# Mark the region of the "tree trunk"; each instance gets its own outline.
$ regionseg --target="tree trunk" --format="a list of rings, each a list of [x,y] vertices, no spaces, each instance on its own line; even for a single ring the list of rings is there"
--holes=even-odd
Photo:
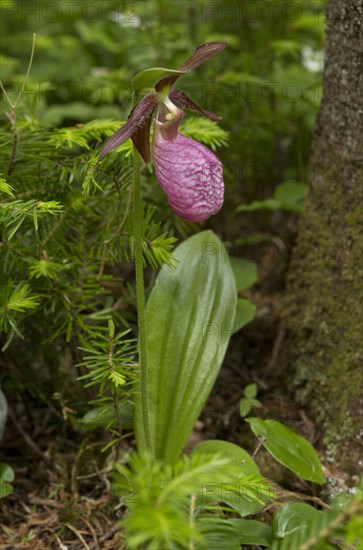
[[[351,475],[358,473],[362,468],[363,351],[362,347],[363,305],[363,288],[362,284],[363,258],[362,190],[363,182],[362,148],[363,138],[363,89],[362,26],[363,0],[334,0],[327,4],[327,32],[322,101],[311,152],[310,178],[311,190],[301,218],[297,241],[289,270],[288,284],[287,333],[287,353],[296,400],[306,406],[315,420],[322,424],[328,457]]]

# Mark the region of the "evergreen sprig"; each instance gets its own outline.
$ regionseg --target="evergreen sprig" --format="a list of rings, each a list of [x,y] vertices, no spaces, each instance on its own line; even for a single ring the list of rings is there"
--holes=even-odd
[[[128,507],[128,512],[123,522],[127,535],[127,546],[132,549],[144,544],[146,549],[154,550],[162,548],[190,548],[197,544],[201,547],[206,540],[196,523],[196,518],[203,512],[204,508],[202,498],[196,507],[196,496],[202,497],[205,485],[211,483],[215,484],[235,480],[238,476],[236,466],[230,464],[229,460],[216,455],[210,455],[198,454],[190,457],[184,456],[173,466],[152,460],[148,454],[142,455],[133,454],[130,459],[128,465],[116,464],[114,491]]]
[[[39,304],[39,295],[33,294],[28,283],[24,282],[20,282],[14,286],[10,280],[7,285],[2,288],[2,292],[0,294],[0,330],[6,333],[8,332],[10,328],[20,336],[22,336],[18,328],[17,323],[18,314],[22,314],[28,311],[36,308]]]
[[[0,222],[4,224],[8,231],[6,238],[10,241],[15,234],[19,229],[25,220],[30,219],[32,220],[36,231],[38,230],[38,220],[42,218],[47,214],[54,215],[62,211],[62,205],[57,201],[45,201],[32,199],[28,201],[14,200],[0,205]]]
[[[203,143],[208,146],[215,151],[217,147],[226,146],[228,142],[229,133],[220,127],[217,123],[205,118],[188,117],[182,122],[180,130],[181,133],[195,140]]]
[[[89,387],[97,384],[99,389],[99,396],[102,397],[106,394],[110,393],[134,379],[136,367],[135,359],[136,351],[136,340],[132,338],[125,339],[125,336],[131,331],[127,330],[115,334],[115,326],[113,321],[109,318],[107,327],[100,326],[95,329],[88,329],[87,339],[85,339],[85,346],[79,348],[86,353],[82,362],[77,365],[79,367],[85,367],[89,372],[79,377],[78,380],[86,381],[85,387]]]

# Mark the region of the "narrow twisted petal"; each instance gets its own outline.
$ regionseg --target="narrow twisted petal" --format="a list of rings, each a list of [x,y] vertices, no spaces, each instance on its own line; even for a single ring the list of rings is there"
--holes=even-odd
[[[99,161],[107,154],[115,149],[129,138],[135,135],[135,145],[146,162],[148,162],[149,131],[151,118],[152,113],[158,101],[158,96],[154,93],[149,93],[141,99],[139,103],[134,108],[130,114],[128,119],[124,125],[106,141],[99,155]],[[140,128],[143,128],[147,134],[147,147],[144,143],[145,139],[141,140]]]
[[[193,222],[203,221],[219,211],[223,203],[224,191],[222,165],[215,155],[203,145],[177,132],[170,132],[167,127],[171,122],[162,123],[156,120],[155,125],[153,145],[153,158],[157,180],[167,195],[170,205],[179,217],[185,220]]]
[[[182,73],[188,72],[205,63],[210,58],[218,53],[228,45],[224,42],[208,42],[210,43],[205,43],[196,48],[196,49],[193,53],[177,70],[182,72],[179,74],[172,74],[161,79],[155,86],[156,91],[162,91],[165,87],[170,88],[175,84],[176,80],[180,77]]]
[[[175,88],[170,91],[169,96],[170,99],[178,108],[183,109],[187,108],[194,111],[198,112],[213,121],[220,121],[221,117],[204,109],[194,102],[186,93],[181,90]]]

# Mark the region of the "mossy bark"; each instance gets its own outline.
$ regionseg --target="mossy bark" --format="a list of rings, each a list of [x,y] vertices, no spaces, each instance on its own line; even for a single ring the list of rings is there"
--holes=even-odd
[[[363,2],[355,0],[336,0],[327,4],[327,38],[323,84],[323,96],[311,153],[311,190],[301,218],[297,241],[289,271],[287,319],[287,358],[296,399],[308,408],[315,419],[323,426],[328,455],[345,471],[352,475],[362,470],[363,350],[362,326],[363,296],[362,276],[363,270],[363,251],[362,186],[363,92],[362,29]]]

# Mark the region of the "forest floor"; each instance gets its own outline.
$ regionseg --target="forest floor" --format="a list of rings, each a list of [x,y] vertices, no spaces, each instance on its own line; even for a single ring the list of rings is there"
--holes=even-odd
[[[62,422],[56,412],[44,407],[36,415],[30,401],[15,414],[15,408],[10,416],[2,448],[7,462],[11,463],[15,473],[15,491],[0,503],[0,550],[118,550],[123,547],[117,525],[125,509],[111,492],[112,466],[116,450],[110,454],[98,452],[107,442],[107,435],[101,430],[82,434],[73,429],[69,422]],[[259,284],[247,295],[257,306],[257,315],[254,321],[232,337],[225,361],[213,390],[186,446],[187,452],[203,439],[221,439],[237,443],[254,455],[263,475],[275,483],[277,498],[258,517],[269,521],[273,512],[285,502],[292,499],[314,504],[320,509],[326,506],[327,489],[320,490],[316,485],[301,480],[274,461],[253,436],[248,425],[240,418],[239,403],[246,385],[256,382],[259,391],[258,398],[264,407],[253,412],[257,415],[281,421],[308,439],[316,448],[324,466],[326,476],[340,486],[344,483],[342,474],[325,457],[321,430],[312,417],[289,397],[279,366],[279,357],[285,339],[280,315],[283,297],[283,287],[277,281],[272,285]],[[132,448],[135,443],[131,437],[120,441],[119,453]],[[262,263],[259,267],[262,280],[269,280],[268,267]],[[63,406],[63,418],[67,421],[67,407]]]

